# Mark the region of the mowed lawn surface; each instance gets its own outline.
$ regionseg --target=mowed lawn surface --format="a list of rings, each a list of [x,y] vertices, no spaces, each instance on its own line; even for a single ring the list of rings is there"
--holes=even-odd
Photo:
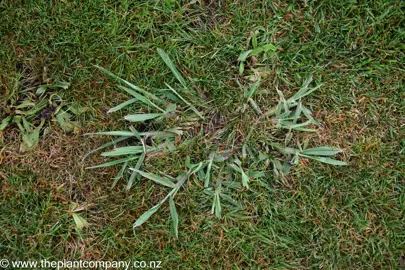
[[[399,269],[405,265],[405,2],[399,0],[353,1],[261,1],[189,1],[119,1],[105,0],[83,1],[8,1],[0,2],[0,98],[9,93],[22,74],[28,74],[38,82],[45,78],[71,82],[70,88],[56,92],[67,103],[88,107],[87,112],[76,119],[82,126],[76,133],[65,133],[52,121],[46,124],[38,148],[25,154],[18,152],[18,133],[12,125],[0,135],[0,176],[1,180],[0,207],[0,257],[12,259],[156,260],[161,261],[164,269],[293,269],[297,268],[348,269]],[[125,192],[125,182],[120,182],[112,189],[112,180],[119,168],[88,170],[84,168],[107,161],[97,155],[84,161],[82,156],[107,140],[82,135],[87,132],[114,130],[124,126],[123,113],[107,114],[107,110],[128,98],[117,86],[117,82],[94,66],[98,65],[146,89],[165,87],[163,82],[175,84],[175,79],[157,53],[157,47],[165,50],[181,72],[206,101],[204,112],[215,133],[219,129],[234,129],[244,134],[251,124],[248,117],[229,119],[245,99],[239,84],[250,85],[246,77],[253,67],[262,71],[259,89],[267,92],[257,102],[263,107],[273,107],[277,98],[276,85],[287,97],[297,91],[305,78],[312,74],[315,83],[323,85],[305,100],[321,125],[316,133],[296,135],[308,138],[312,146],[327,145],[342,149],[339,159],[348,162],[347,166],[334,166],[303,159],[283,182],[274,178],[270,166],[264,178],[253,183],[250,189],[237,192],[236,196],[245,208],[237,212],[224,210],[221,220],[210,213],[212,203],[204,197],[203,187],[192,178],[181,191],[176,201],[179,218],[179,240],[174,237],[168,205],[164,206],[142,226],[133,230],[132,225],[136,218],[163,198],[167,190],[144,179]],[[145,171],[175,174],[185,169],[184,162],[188,152],[154,157],[146,161]],[[239,74],[238,58],[241,52],[251,49],[251,38],[256,34],[258,44],[272,44],[278,48],[266,59],[248,59],[244,74]],[[91,224],[88,228],[77,230],[71,214],[72,202],[82,207],[78,213]],[[194,143],[192,151],[197,155],[216,143],[202,140]]]

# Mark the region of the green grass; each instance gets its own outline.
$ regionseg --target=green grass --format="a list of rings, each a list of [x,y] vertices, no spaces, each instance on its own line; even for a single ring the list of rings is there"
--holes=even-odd
[[[119,168],[97,171],[84,169],[79,163],[84,153],[100,144],[91,137],[79,137],[83,145],[64,143],[59,158],[51,155],[52,165],[29,157],[50,156],[54,148],[46,146],[53,137],[44,131],[38,150],[23,157],[15,152],[15,140],[12,129],[6,131],[0,139],[0,162],[1,192],[0,223],[5,236],[0,239],[0,257],[27,259],[108,259],[161,260],[165,269],[245,268],[274,269],[308,268],[349,269],[399,269],[405,255],[404,213],[405,137],[405,97],[404,92],[405,52],[405,7],[402,1],[308,1],[286,2],[254,1],[219,1],[217,5],[177,4],[171,8],[162,1],[74,1],[54,1],[50,4],[39,1],[0,2],[0,98],[13,86],[22,65],[30,66],[32,76],[42,78],[46,67],[46,77],[56,81],[68,81],[72,85],[66,90],[56,90],[66,103],[87,106],[90,111],[77,119],[83,125],[82,133],[124,129],[126,124],[121,119],[128,113],[139,113],[142,106],[136,105],[108,116],[106,111],[129,98],[118,86],[117,82],[94,66],[98,65],[145,89],[159,93],[158,89],[179,85],[175,77],[159,56],[157,47],[166,51],[191,89],[184,97],[201,110],[206,120],[193,119],[188,134],[195,135],[181,151],[148,158],[142,171],[175,175],[186,171],[185,160],[189,155],[194,163],[204,161],[210,151],[224,151],[234,144],[238,148],[257,117],[254,109],[248,107],[243,115],[235,113],[246,101],[246,95],[238,84],[248,88],[252,83],[247,78],[253,67],[261,74],[261,82],[254,100],[263,111],[275,106],[278,100],[277,87],[287,98],[296,93],[305,79],[312,73],[315,85],[323,84],[316,92],[305,98],[305,102],[321,125],[316,133],[297,133],[292,140],[309,141],[309,147],[326,145],[344,150],[338,158],[349,163],[347,167],[337,167],[303,159],[286,179],[273,178],[272,166],[265,167],[266,177],[252,181],[249,190],[237,190],[231,195],[244,206],[240,212],[226,207],[220,220],[210,213],[212,198],[206,195],[200,182],[192,177],[176,197],[176,206],[179,217],[179,239],[174,238],[168,205],[164,206],[144,224],[133,232],[132,226],[137,217],[164,198],[168,190],[144,179],[134,184],[129,192],[125,192],[125,181],[121,181],[111,190],[113,179]],[[278,49],[265,59],[259,56],[256,65],[249,58],[245,64],[245,72],[240,76],[237,60],[241,52],[251,49],[254,36],[259,45],[274,44]],[[89,229],[77,230],[70,212],[73,202],[85,207],[79,212],[90,224]],[[251,144],[260,148],[269,139],[262,128],[253,131]],[[92,158],[82,166],[94,166],[108,159]],[[64,134],[63,141],[77,141],[80,134]],[[46,124],[50,133],[60,128],[52,121]],[[71,159],[75,165],[63,167],[59,160]],[[259,165],[251,162],[248,169],[257,170]],[[163,128],[158,124],[141,128]]]

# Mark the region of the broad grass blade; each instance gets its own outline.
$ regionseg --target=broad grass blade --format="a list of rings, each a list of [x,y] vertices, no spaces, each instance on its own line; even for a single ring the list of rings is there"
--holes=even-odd
[[[173,197],[174,196],[170,196],[169,200],[170,208],[170,213],[173,221],[173,225],[176,238],[178,238],[178,227],[179,221],[177,212],[175,204]]]
[[[148,220],[162,205],[163,203],[167,198],[166,196],[166,198],[156,205],[154,206],[150,209],[141,215],[135,222],[133,226],[135,228],[140,226]]]
[[[238,61],[242,62],[247,61],[245,60],[249,57],[250,53],[254,50],[247,50],[249,51],[245,51],[240,54],[237,60]]]
[[[144,152],[143,146],[127,146],[123,147],[115,148],[113,151],[107,152],[102,153],[102,156],[118,156],[123,155],[134,154],[143,153],[143,150]]]
[[[106,148],[113,145],[117,144],[117,143],[125,140],[129,138],[130,137],[121,137],[109,142],[104,144],[97,148],[92,150],[86,154],[83,158],[83,160],[87,158],[89,155],[93,154],[93,153]]]
[[[127,106],[136,102],[138,100],[135,98],[128,100],[114,107],[107,111],[109,112],[106,113],[112,113],[120,110]]]
[[[118,81],[123,83],[127,85],[129,87],[143,94],[156,100],[161,102],[162,100],[157,97],[154,95],[127,81],[121,78],[109,71],[97,65],[94,66],[109,75]],[[134,91],[132,91],[128,92],[132,95],[133,95]]]
[[[126,161],[123,165],[118,173],[114,179],[114,181],[112,185],[112,188],[114,188],[118,182],[119,180],[120,179],[121,179],[125,171],[128,164],[128,161]]]
[[[148,120],[154,119],[158,117],[164,115],[160,113],[151,113],[149,114],[141,114],[127,115],[123,118],[126,120],[132,122],[142,122]]]
[[[169,87],[170,90],[174,93],[185,103],[190,107],[193,112],[197,114],[200,118],[204,120],[204,118],[196,108],[182,97],[180,94],[169,85],[165,83],[167,87]]]
[[[319,147],[307,149],[303,150],[301,153],[305,155],[320,156],[332,156],[337,154],[338,153],[342,152],[342,150],[338,149],[331,148],[326,146],[322,146],[324,147]]]
[[[177,186],[171,181],[167,178],[162,177],[158,175],[152,173],[148,173],[141,171],[140,170],[131,168],[131,170],[132,170],[138,173],[144,177],[149,179],[159,184],[169,187],[173,188]]]
[[[78,214],[74,213],[72,213],[72,216],[78,229],[82,229],[89,226],[89,223],[82,217]]]
[[[160,56],[165,63],[170,69],[176,78],[181,84],[184,88],[187,88],[187,85],[185,80],[176,68],[172,61],[169,57],[162,49],[158,48],[157,49],[157,50]]]
[[[100,135],[117,136],[133,137],[137,137],[137,134],[131,131],[108,131],[110,132],[106,132],[88,133],[84,135]]]
[[[147,98],[142,95],[135,92],[130,89],[127,88],[123,86],[117,86],[121,89],[122,89],[133,96],[138,100],[142,102],[147,105],[153,106],[154,107],[160,111],[164,113],[165,111],[165,110],[161,108],[157,105],[151,101]]]
[[[140,178],[140,174],[138,172],[134,171],[133,171],[125,189],[125,191],[127,191],[128,192],[132,186],[136,178]],[[135,167],[136,170],[139,170],[143,163],[146,156],[145,152],[144,154],[143,152],[137,162],[136,166]]]
[[[305,155],[300,155],[302,156],[311,159],[321,162],[333,165],[342,166],[348,165],[346,164],[348,163],[341,161],[326,157],[320,157]]]

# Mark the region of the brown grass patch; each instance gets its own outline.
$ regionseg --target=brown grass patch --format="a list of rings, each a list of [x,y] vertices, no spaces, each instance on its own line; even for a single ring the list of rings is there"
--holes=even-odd
[[[7,144],[0,149],[0,156],[1,166],[7,166],[18,169],[27,169],[42,179],[50,180],[58,185],[62,185],[70,191],[71,199],[78,200],[86,200],[92,192],[94,186],[90,183],[96,179],[103,180],[108,180],[115,175],[115,168],[111,167],[103,169],[91,170],[87,170],[86,167],[105,162],[105,160],[97,152],[84,161],[83,156],[90,151],[103,143],[104,138],[83,136],[74,134],[66,134],[58,128],[47,128],[41,138],[38,146],[32,151],[23,153],[19,152],[19,147],[20,141],[19,134],[17,129],[10,129],[3,134],[3,143]]]

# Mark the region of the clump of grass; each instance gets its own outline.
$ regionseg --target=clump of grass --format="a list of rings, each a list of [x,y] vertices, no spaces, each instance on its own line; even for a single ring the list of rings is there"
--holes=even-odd
[[[124,115],[125,120],[136,125],[141,123],[146,127],[146,131],[139,132],[132,124],[128,130],[122,130],[94,133],[100,135],[106,135],[119,137],[112,141],[99,147],[90,153],[101,150],[114,145],[114,150],[101,153],[106,157],[116,157],[119,158],[90,168],[100,168],[121,164],[121,169],[114,179],[113,186],[130,171],[126,187],[127,192],[132,186],[133,182],[143,177],[170,189],[167,195],[157,204],[140,216],[134,223],[134,228],[141,226],[168,200],[176,238],[178,234],[178,216],[174,199],[183,184],[192,176],[199,180],[204,189],[204,193],[212,198],[211,213],[220,218],[225,204],[230,204],[232,209],[241,210],[241,204],[233,199],[227,192],[233,189],[249,189],[249,185],[252,179],[265,177],[264,170],[253,170],[252,164],[262,163],[266,167],[272,164],[274,176],[285,178],[289,173],[291,165],[297,165],[301,157],[335,165],[347,165],[343,162],[330,157],[342,151],[327,146],[308,148],[298,142],[296,147],[289,146],[294,131],[314,132],[313,125],[317,124],[311,113],[310,109],[303,104],[302,100],[321,86],[310,87],[312,76],[305,80],[300,90],[290,98],[286,99],[281,91],[277,91],[280,97],[279,102],[272,108],[264,110],[253,100],[259,87],[260,79],[255,82],[245,94],[248,106],[258,115],[242,145],[238,146],[232,151],[213,151],[204,153],[205,159],[192,164],[190,160],[196,160],[201,155],[192,153],[184,159],[187,170],[174,177],[161,172],[157,174],[143,171],[142,168],[147,156],[160,152],[171,153],[182,147],[182,142],[178,143],[182,136],[191,137],[184,130],[183,122],[188,119],[197,122],[205,122],[204,111],[199,110],[184,97],[184,93],[193,93],[192,100],[198,100],[197,91],[193,91],[166,53],[162,49],[157,49],[159,54],[178,82],[178,90],[167,84],[167,89],[160,91],[160,95],[153,94],[115,75],[101,67],[96,67],[125,85],[118,87],[131,95],[132,98],[110,109],[109,113],[116,112],[136,103],[141,104],[141,113]],[[263,146],[268,150],[262,151],[258,145],[254,133],[256,129],[272,135],[262,124],[266,122],[272,124],[272,130],[286,130],[282,133],[284,142],[280,143],[280,136],[274,141],[270,140]],[[268,45],[242,53],[243,59],[239,57],[241,67],[248,56],[254,55],[272,48]],[[245,106],[234,113],[240,115],[250,115]],[[117,143],[128,141],[125,146],[116,147]],[[152,130],[152,123],[161,128],[157,130]]]
[[[59,81],[52,82],[48,79],[44,84],[40,85],[27,85],[27,79],[20,75],[15,79],[15,83],[11,90],[4,93],[4,98],[0,103],[0,132],[14,125],[18,126],[22,139],[19,151],[24,152],[34,149],[38,145],[41,130],[47,121],[55,121],[64,131],[69,132],[75,131],[79,126],[78,122],[72,120],[73,116],[81,114],[87,109],[83,107],[67,105],[62,98],[58,95],[57,91],[62,90],[67,90],[71,84],[67,82]]]

